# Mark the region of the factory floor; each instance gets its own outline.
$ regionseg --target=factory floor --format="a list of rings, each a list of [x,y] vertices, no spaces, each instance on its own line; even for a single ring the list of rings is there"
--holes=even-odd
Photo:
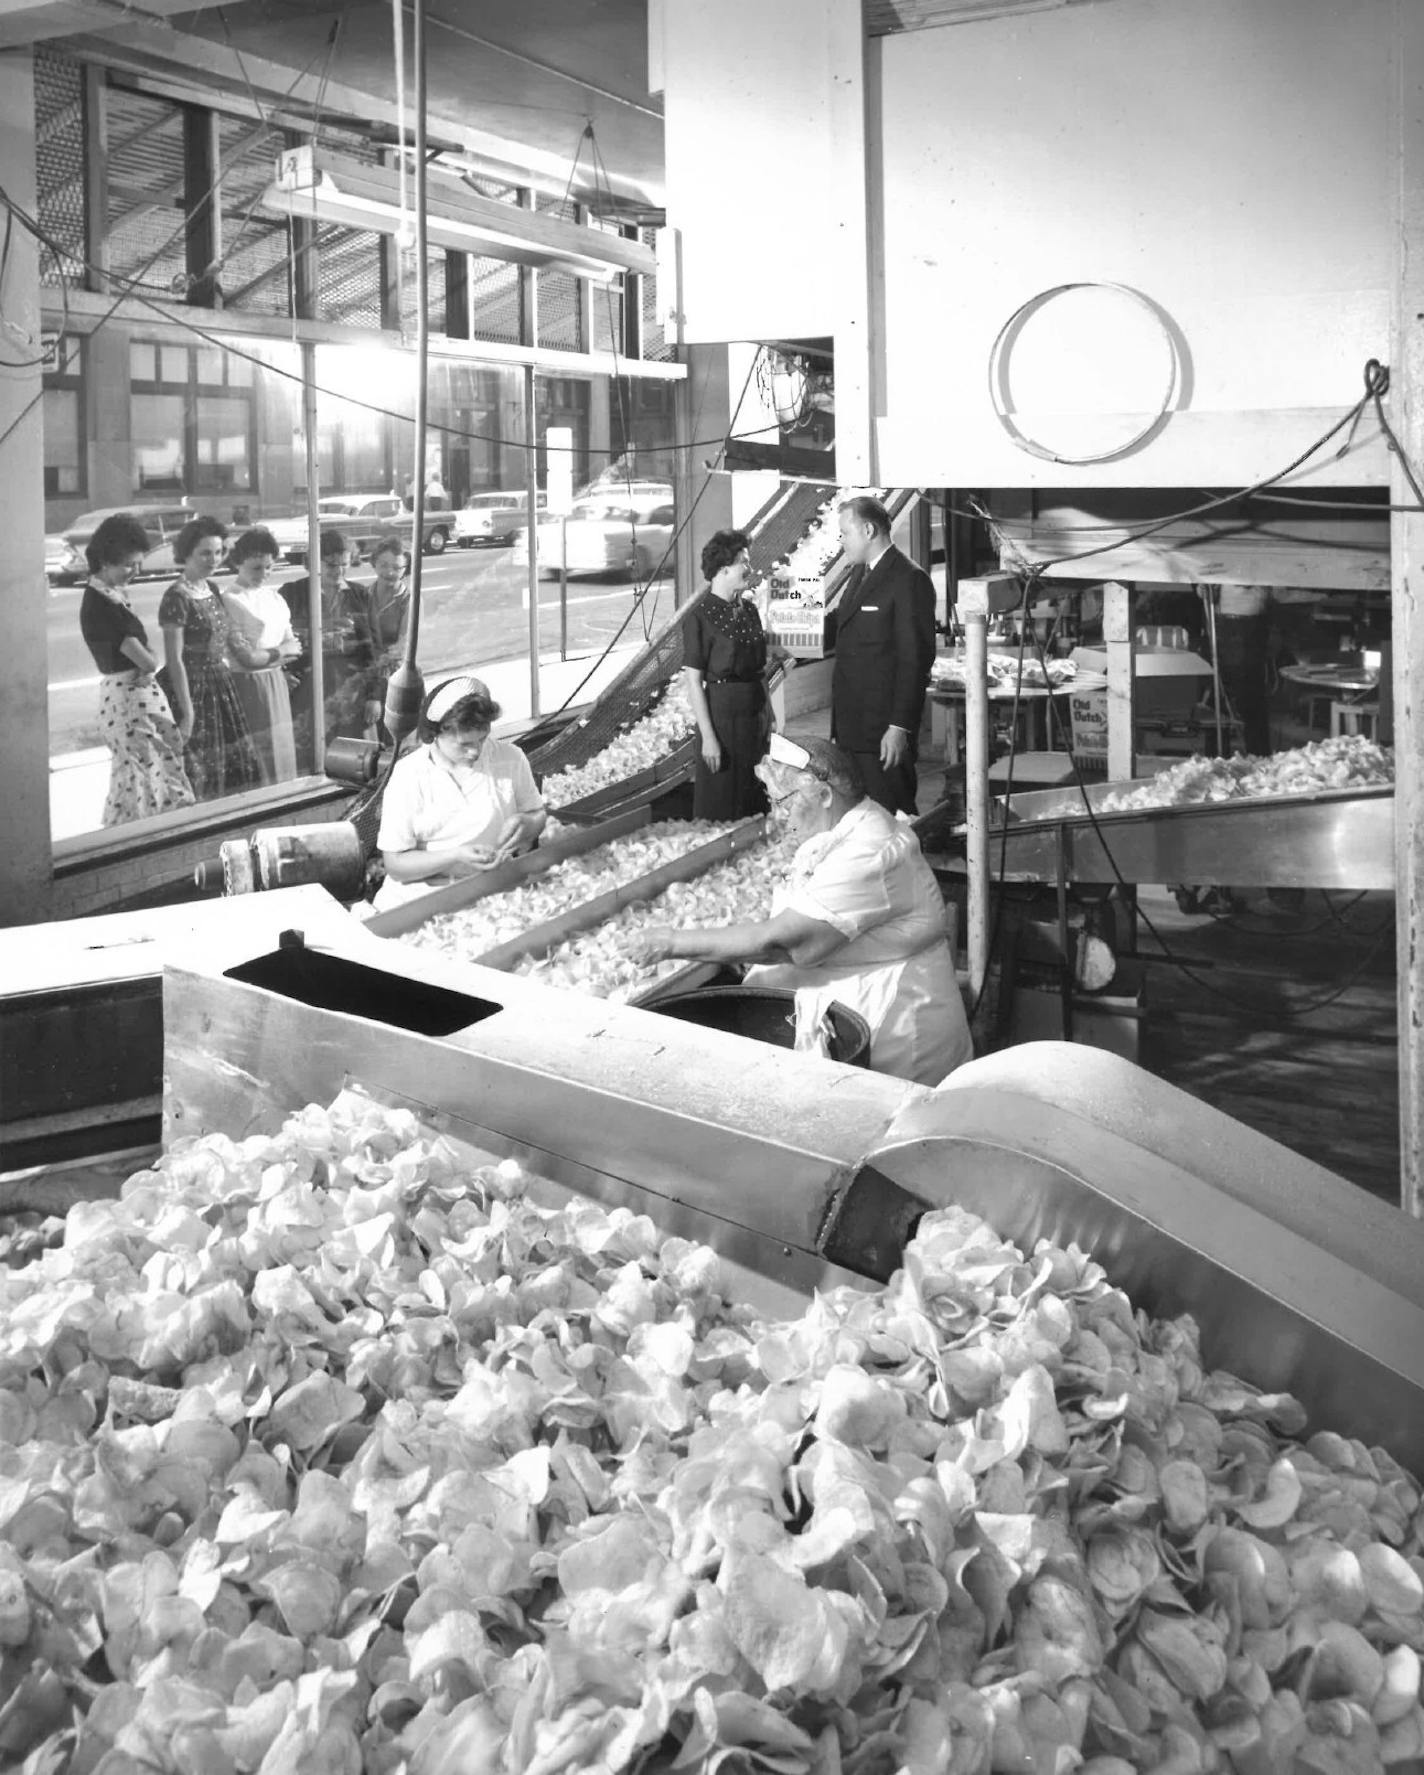
[[[1157,934],[1143,928],[1139,952],[1147,964],[1141,1061],[1148,1069],[1385,1200],[1398,1201],[1398,1096],[1393,895],[1308,894],[1300,910],[1288,913],[1259,894],[1250,895],[1247,910],[1222,918],[1184,915],[1165,888],[1142,889],[1138,903]],[[1197,977],[1189,976],[1175,961],[1187,962]]]
[[[1145,1068],[1386,1201],[1398,1200],[1398,1104],[1393,896],[1309,893],[1297,909],[1253,891],[1228,916],[1184,913],[1165,886],[1141,889],[1140,958],[1145,965],[1144,1007],[1138,1059]],[[942,759],[921,759],[918,805],[922,813],[934,807],[944,795],[945,769]],[[814,710],[787,724],[790,733],[829,734],[829,712]],[[1297,745],[1313,735],[1308,730],[1283,734],[1280,743]]]

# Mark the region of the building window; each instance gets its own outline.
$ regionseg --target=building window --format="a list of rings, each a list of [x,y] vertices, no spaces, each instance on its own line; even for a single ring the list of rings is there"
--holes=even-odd
[[[253,364],[220,348],[135,341],[130,346],[131,403],[135,493],[161,492],[216,495],[254,491]]]
[[[44,493],[46,498],[82,496],[87,490],[82,347],[80,340],[62,337],[55,344],[54,368],[45,370],[43,400],[44,468]]]

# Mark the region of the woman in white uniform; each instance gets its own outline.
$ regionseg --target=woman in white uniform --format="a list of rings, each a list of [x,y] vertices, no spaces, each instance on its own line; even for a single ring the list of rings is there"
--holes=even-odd
[[[770,920],[709,928],[652,928],[630,941],[629,953],[647,965],[668,958],[753,964],[746,983],[791,989],[796,994],[798,1047],[810,1047],[832,1001],[860,1013],[870,1027],[873,1069],[933,1086],[972,1056],[972,1043],[945,932],[943,898],[912,831],[866,795],[858,766],[841,748],[820,739],[797,744],[773,733],[769,758],[760,768],[774,804],[799,842],[787,883],[777,892]]]
[[[511,742],[491,737],[490,728],[501,712],[481,680],[461,676],[440,684],[427,696],[418,725],[420,747],[395,765],[383,798],[378,841],[387,877],[374,902],[378,911],[404,904],[424,893],[492,867],[536,843],[548,817],[526,757]]]

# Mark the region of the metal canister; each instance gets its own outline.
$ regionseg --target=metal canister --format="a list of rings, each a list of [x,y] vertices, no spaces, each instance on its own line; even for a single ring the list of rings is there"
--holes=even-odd
[[[361,898],[365,883],[365,851],[356,828],[344,820],[318,824],[264,829],[220,846],[224,895],[231,896],[307,884],[322,885],[338,899],[350,902]]]

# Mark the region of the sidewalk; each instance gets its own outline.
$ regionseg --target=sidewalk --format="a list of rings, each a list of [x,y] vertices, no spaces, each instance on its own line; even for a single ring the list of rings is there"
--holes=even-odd
[[[50,762],[51,842],[93,833],[100,829],[110,774],[110,754],[106,748],[93,748],[53,757]],[[549,716],[568,701],[579,707],[594,700],[642,649],[642,642],[614,650],[602,659],[596,652],[561,662],[556,652],[540,657],[540,714]],[[499,734],[525,726],[532,714],[529,660],[520,658],[470,667],[470,673],[483,679],[502,712],[494,730]]]

